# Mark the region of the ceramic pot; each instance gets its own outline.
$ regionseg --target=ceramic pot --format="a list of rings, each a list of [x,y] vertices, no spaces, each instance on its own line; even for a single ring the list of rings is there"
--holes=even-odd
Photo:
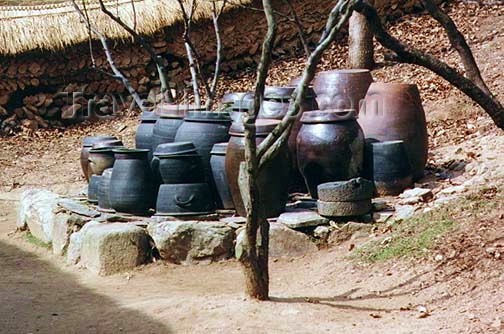
[[[413,182],[412,171],[407,152],[403,141],[388,141],[386,142],[370,142],[366,143],[365,158],[365,174],[367,178],[374,181],[377,194],[381,196],[396,196],[403,192],[404,190],[413,186]]]
[[[202,113],[191,113],[187,116],[177,132],[175,139],[176,142],[192,142],[196,148],[197,152],[201,157],[205,174],[206,183],[208,181],[213,196],[217,201],[217,207],[222,207],[218,195],[217,189],[213,179],[210,163],[210,153],[214,144],[229,141],[229,129],[231,122],[229,114],[225,113],[204,112]]]
[[[345,69],[343,70],[335,70],[320,72],[316,75],[313,85],[317,98],[318,105],[320,110],[328,110],[355,109],[358,115],[361,101],[365,98],[367,90],[373,81],[370,71],[365,69]]]
[[[373,83],[369,89],[365,102],[364,108],[359,117],[359,122],[367,139],[383,142],[388,141],[403,140],[411,165],[414,182],[423,177],[428,154],[428,137],[425,114],[423,109],[419,92],[416,85],[412,84],[384,83]]]
[[[83,143],[80,156],[80,162],[83,174],[87,180],[85,181],[89,181],[89,173],[88,175],[89,163],[88,159],[89,157],[89,152],[94,144],[98,142],[103,141],[117,140],[118,139],[114,136],[107,136],[101,135],[99,136],[85,137],[83,141]]]
[[[287,145],[281,147],[277,155],[264,165],[257,177],[257,182],[260,194],[261,207],[265,210],[259,213],[263,218],[275,217],[283,212],[288,198],[288,193],[290,169],[290,157]],[[246,213],[238,182],[240,164],[245,158],[245,148],[244,129],[242,124],[237,123],[233,123],[230,130],[231,137],[226,152],[226,173],[228,178],[230,191],[237,214],[241,216],[246,216]],[[266,119],[258,119],[256,122],[256,143],[260,144],[277,125],[281,121]]]
[[[200,183],[205,181],[205,176],[202,161],[200,155],[197,154],[196,149],[191,142],[178,142],[174,143],[164,144],[158,146],[154,155],[151,165],[154,175],[159,175],[161,182],[167,184],[190,183]]]
[[[98,210],[105,212],[114,212],[110,203],[109,193],[110,187],[110,182],[112,174],[113,169],[110,168],[105,170],[102,174],[98,192]]]
[[[234,206],[229,188],[229,184],[227,176],[225,167],[226,153],[228,143],[219,143],[214,145],[211,152],[211,156],[210,163],[213,177],[213,181],[216,186],[220,200],[223,209],[234,209]]]
[[[99,187],[101,180],[101,176],[95,175],[90,176],[90,181],[88,185],[88,202],[93,203],[98,203],[98,197]]]
[[[153,133],[154,127],[158,118],[154,112],[149,113],[145,112],[140,117],[140,123],[137,129],[135,139],[135,147],[138,149],[149,149],[149,160],[152,159],[153,141]]]
[[[148,154],[149,150],[131,149],[114,149],[115,156],[115,160],[110,183],[109,197],[112,208],[119,212],[135,214],[145,214],[149,209],[154,207],[155,197],[155,187],[148,160]]]
[[[300,119],[302,114],[306,111],[311,111],[319,109],[315,97],[315,93],[311,87],[306,88],[306,97],[297,118],[292,127],[290,135],[288,139],[288,145],[291,156],[291,183],[289,189],[290,192],[306,192],[304,181],[299,171],[297,163],[297,136],[301,127],[301,123]],[[268,118],[281,120],[287,114],[290,107],[290,99],[296,88],[296,87],[291,86],[289,87],[267,87],[265,90],[265,97],[262,103],[258,118]]]
[[[115,159],[114,156],[113,148],[98,148],[96,149],[94,148],[89,151],[89,175],[102,175],[103,171],[109,168],[113,167]]]
[[[298,166],[312,197],[317,199],[317,186],[323,183],[335,181],[345,181],[360,176],[363,168],[364,136],[361,128],[351,113],[345,116],[337,112],[319,111],[304,112],[301,120],[302,124],[297,140]]]
[[[208,214],[214,211],[214,201],[209,187],[207,183],[193,183],[189,184],[164,184],[160,186],[156,206],[156,215],[161,216],[184,216]]]

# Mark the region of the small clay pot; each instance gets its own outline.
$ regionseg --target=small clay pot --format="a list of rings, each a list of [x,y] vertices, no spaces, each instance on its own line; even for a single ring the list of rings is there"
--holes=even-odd
[[[220,200],[223,209],[234,209],[234,206],[229,188],[229,184],[227,176],[225,167],[226,153],[228,143],[218,143],[213,146],[211,153],[210,165],[212,170],[213,180],[216,186]]]
[[[102,175],[103,171],[109,168],[113,167],[115,159],[114,157],[113,148],[100,148],[98,149],[91,149],[89,152],[89,175]]]
[[[158,146],[152,160],[151,165],[154,175],[158,175],[162,183],[166,184],[189,183],[200,183],[205,181],[205,175],[203,166],[201,156],[197,154],[196,149],[191,142],[178,142],[174,143],[163,144]]]
[[[81,169],[82,167],[82,172],[86,179],[86,181],[89,181],[89,173],[88,175],[89,166],[88,168],[89,162],[88,160],[89,156],[89,152],[95,143],[102,141],[118,140],[116,136],[110,136],[101,135],[97,136],[86,137],[83,139],[83,143],[81,151],[80,159]]]

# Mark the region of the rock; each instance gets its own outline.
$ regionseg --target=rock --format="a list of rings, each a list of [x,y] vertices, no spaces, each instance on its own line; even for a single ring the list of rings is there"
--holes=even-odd
[[[316,252],[318,249],[316,245],[310,239],[307,235],[293,230],[280,223],[270,224],[269,241],[269,256],[274,257],[298,257],[309,253]],[[236,240],[235,255],[239,259],[243,253],[243,249],[242,245],[245,234],[245,229],[242,229],[238,235]],[[258,242],[260,242],[260,238],[258,238]]]
[[[89,207],[73,200],[65,198],[58,201],[58,205],[63,209],[70,212],[76,213],[80,215],[89,217],[94,218],[95,218],[101,215],[98,211],[90,209]]]
[[[317,204],[318,208],[318,212],[321,216],[330,217],[338,217],[357,216],[361,216],[366,214],[370,212],[372,208],[372,203],[370,198],[366,200],[351,202],[327,202],[318,200]]]
[[[78,232],[74,232],[70,235],[69,240],[68,246],[66,252],[66,264],[73,265],[78,263],[80,259],[81,255],[82,242],[83,236],[87,229],[93,226],[101,224],[96,221],[90,221],[83,226]]]
[[[363,178],[359,177],[346,181],[330,182],[321,184],[317,187],[318,197],[321,201],[332,202],[351,202],[371,199],[375,190],[374,183]]]
[[[396,215],[395,219],[399,220],[406,219],[412,217],[416,209],[414,206],[410,205],[397,205],[395,208]]]
[[[314,236],[322,240],[327,240],[328,237],[330,233],[330,228],[327,226],[317,226],[314,231]]]
[[[234,229],[237,229],[243,227],[246,222],[246,218],[242,217],[227,217],[219,219],[221,220],[219,221],[222,222],[228,226]]]
[[[288,227],[293,229],[307,227],[322,225],[325,225],[329,223],[328,219],[321,216],[317,213],[313,211],[309,210],[297,210],[295,211],[282,213],[278,218],[277,222],[285,225]]]
[[[197,262],[208,262],[217,261],[228,258],[232,255],[234,236],[234,231],[229,227],[219,222],[176,221],[159,222],[151,222],[148,226],[148,231],[160,253],[161,258],[168,261],[179,264],[189,264]]]
[[[409,189],[405,191],[401,194],[400,193],[399,198],[406,199],[410,199],[411,203],[411,199],[415,199],[417,201],[413,203],[423,201],[421,202],[426,202],[431,199],[433,198],[433,193],[431,189],[425,188],[416,188],[412,189]]]
[[[394,212],[392,211],[380,211],[382,212],[377,212],[373,213],[373,221],[377,223],[385,223],[393,216]]]
[[[127,223],[112,223],[110,224],[101,224],[90,226],[85,232],[82,237],[81,260],[81,264],[93,273],[103,276],[109,275],[130,270],[137,266],[147,263],[150,259],[151,255],[151,251],[149,237],[144,229]]]
[[[456,195],[451,195],[453,196],[447,196],[441,197],[435,200],[432,204],[434,208],[439,207],[445,204],[458,198],[460,198]]]
[[[343,225],[339,228],[331,232],[328,239],[328,244],[338,244],[347,240],[351,239],[355,239],[364,237],[368,237],[372,231],[372,224],[366,223],[349,222]]]
[[[22,193],[19,208],[17,222],[16,224],[18,229],[23,230],[28,229],[34,237],[45,243],[51,243],[52,239],[52,233],[55,216],[54,211],[57,207],[59,196],[52,192],[41,189],[30,189]]]
[[[446,188],[440,191],[440,193],[445,194],[452,194],[464,192],[466,189],[467,188],[463,185],[458,185],[460,186],[455,186]]]
[[[373,199],[372,201],[373,207],[373,211],[380,211],[384,210],[388,208],[388,205],[386,201],[385,200],[377,199]]]
[[[74,231],[79,229],[91,219],[88,217],[84,217],[79,215],[63,213],[58,213],[55,217],[52,233],[52,248],[53,254],[58,255],[63,255],[67,248],[70,240],[70,236]]]

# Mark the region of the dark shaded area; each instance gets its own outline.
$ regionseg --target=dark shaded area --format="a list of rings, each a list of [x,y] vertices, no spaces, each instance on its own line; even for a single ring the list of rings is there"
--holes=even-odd
[[[129,333],[168,333],[172,332],[167,326],[152,319],[146,315],[120,306],[107,297],[97,294],[89,289],[82,286],[69,274],[63,272],[47,262],[37,259],[34,255],[0,241],[0,333],[116,333],[120,332]]]

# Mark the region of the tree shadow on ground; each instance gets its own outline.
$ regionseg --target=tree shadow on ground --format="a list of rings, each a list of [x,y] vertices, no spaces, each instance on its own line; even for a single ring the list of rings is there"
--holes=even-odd
[[[168,326],[157,321],[143,313],[122,307],[106,296],[100,295],[79,284],[72,275],[63,272],[51,264],[37,258],[32,254],[0,241],[0,332],[5,333],[116,333],[120,332],[129,333],[171,333],[172,331]]]
[[[330,307],[344,310],[371,311],[379,311],[388,312],[396,309],[391,308],[386,308],[367,306],[361,306],[350,304],[352,302],[376,299],[386,299],[408,295],[409,295],[413,292],[418,292],[418,289],[412,288],[401,291],[394,292],[400,289],[405,288],[418,280],[423,276],[429,273],[431,271],[425,271],[414,275],[410,278],[396,285],[378,292],[374,292],[354,297],[351,296],[361,289],[359,288],[354,288],[336,296],[328,297],[310,297],[306,296],[296,297],[270,297],[271,302],[286,303],[305,303],[318,304]],[[433,284],[427,284],[422,286],[421,291],[429,287]]]

